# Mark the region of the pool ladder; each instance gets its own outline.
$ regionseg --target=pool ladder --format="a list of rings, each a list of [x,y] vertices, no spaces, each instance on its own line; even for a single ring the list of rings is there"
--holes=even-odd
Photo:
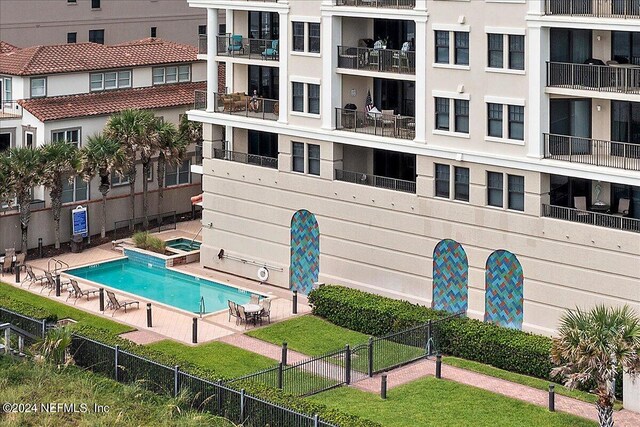
[[[199,315],[201,319],[206,311],[206,308],[205,301],[203,296],[201,296],[200,302]]]
[[[201,226],[200,230],[199,230],[191,241],[190,244],[190,248],[194,247],[193,246],[193,244],[196,239],[201,232],[202,231],[202,227]]]

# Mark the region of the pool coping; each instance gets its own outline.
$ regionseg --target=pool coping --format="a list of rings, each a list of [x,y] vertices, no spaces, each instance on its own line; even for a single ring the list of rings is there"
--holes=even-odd
[[[74,279],[98,288],[104,288],[129,297],[148,301],[158,305],[166,309],[191,316],[199,318],[203,320],[228,311],[228,307],[217,311],[213,311],[204,315],[179,308],[139,295],[125,291],[97,282],[74,275],[67,272],[69,270],[73,270],[87,267],[100,265],[129,259],[129,257],[123,256],[99,262],[93,262],[79,265],[66,269],[60,271],[61,276]],[[207,281],[231,288],[239,289],[250,294],[264,295],[249,289],[243,287],[216,282],[204,276],[183,272],[174,267],[165,267],[166,270]],[[272,292],[268,292],[266,297],[273,300],[280,297],[274,296]]]

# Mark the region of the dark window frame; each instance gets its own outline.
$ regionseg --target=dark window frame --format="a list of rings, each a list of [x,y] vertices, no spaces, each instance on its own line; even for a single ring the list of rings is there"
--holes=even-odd
[[[469,32],[464,31],[462,32],[454,32],[454,61],[455,65],[459,65],[468,66],[470,59],[470,38]]]
[[[435,45],[435,62],[439,64],[450,64],[450,32],[448,31],[436,30],[434,35]]]
[[[487,35],[488,57],[487,67],[492,68],[500,69],[504,68],[504,34],[488,33]]]
[[[434,163],[434,173],[435,189],[434,193],[435,197],[450,198],[450,182],[451,178],[450,167],[449,165]]]
[[[295,172],[304,173],[305,161],[305,143],[292,141],[292,171]]]
[[[525,134],[525,117],[524,106],[514,105],[508,105],[508,138],[515,140],[524,140]],[[521,136],[517,135],[516,136],[516,132],[521,132]]]
[[[504,205],[504,177],[503,173],[490,171],[487,171],[487,205],[502,208]]]
[[[67,35],[67,44],[73,44],[77,43],[77,32],[68,32]]]
[[[320,166],[321,162],[320,149],[320,144],[307,144],[307,166],[308,174],[318,176],[320,176]],[[312,156],[312,149],[315,152]],[[316,154],[316,148],[317,150],[317,157]]]
[[[509,65],[509,69],[516,70],[525,70],[525,51],[526,47],[524,35],[517,35],[509,34],[508,37],[509,59],[508,57]]]
[[[305,52],[305,22],[297,21],[292,21],[292,51],[297,52]]]
[[[524,211],[524,205],[525,201],[524,197],[525,193],[525,181],[524,176],[516,175],[508,174],[508,209],[511,210]]]
[[[469,128],[470,104],[469,100],[454,99],[454,104],[455,126],[454,125],[455,132],[460,133],[469,134]]]
[[[469,168],[456,166],[454,168],[454,199],[460,201],[469,202],[470,174]]]
[[[450,131],[450,98],[435,97],[435,129],[437,130]],[[440,119],[443,118],[442,123],[440,126]],[[444,123],[447,123],[445,128]],[[443,119],[446,118],[446,120]]]
[[[502,138],[504,133],[503,128],[503,112],[504,108],[503,104],[491,103],[487,103],[487,135],[491,137]],[[499,124],[496,129],[499,130],[499,134],[492,132],[492,124]]]

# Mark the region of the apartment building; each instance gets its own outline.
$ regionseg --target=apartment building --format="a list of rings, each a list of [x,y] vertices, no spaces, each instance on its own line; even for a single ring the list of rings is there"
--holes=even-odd
[[[50,44],[93,42],[111,45],[148,37],[157,37],[185,44],[196,45],[199,34],[206,34],[206,13],[201,9],[189,8],[185,1],[165,0],[140,0],[130,1],[108,0],[4,0],[0,4],[0,39],[13,45],[21,47]],[[225,28],[218,28],[223,32]]]
[[[55,140],[65,140],[82,147],[88,137],[102,131],[111,115],[129,108],[153,110],[154,114],[166,121],[178,124],[181,116],[193,105],[195,91],[206,88],[206,64],[197,58],[197,47],[152,38],[147,38],[110,46],[93,43],[65,44],[19,48],[0,41],[0,152],[15,147],[38,147]],[[191,206],[188,198],[200,192],[200,176],[190,174],[191,163],[199,162],[200,155],[192,145],[188,151],[188,158],[180,168],[168,168],[165,178],[167,188],[163,211],[189,212]],[[89,205],[90,230],[95,233],[100,229],[99,203],[101,196],[98,177],[87,183],[80,176],[69,182],[65,180],[62,200],[64,205],[62,218],[70,218],[69,210],[80,204]],[[42,238],[45,245],[53,243],[53,232],[50,226],[50,203],[48,190],[37,186],[33,191],[31,230],[28,247],[36,247],[38,238]],[[114,174],[111,178],[107,217],[107,230],[113,229],[114,221],[128,219],[128,180]],[[0,221],[0,240],[8,244],[20,240],[19,216],[14,206],[3,206]],[[151,214],[155,214],[158,205],[155,201],[157,182],[154,160],[151,175],[147,177],[151,194]],[[70,220],[62,221],[62,236],[66,240],[70,239]],[[136,180],[136,190],[142,192],[142,177]],[[137,216],[141,215],[141,203],[136,202]]]
[[[207,34],[207,92],[198,93],[190,118],[205,123],[204,162],[191,170],[203,174],[204,196],[202,266],[255,279],[260,266],[268,269],[268,283],[306,293],[317,283],[337,283],[454,312],[505,326],[550,335],[564,309],[602,304],[640,306],[640,12],[635,1],[577,0],[511,1],[379,0],[265,1],[189,0],[190,7],[207,9],[209,29],[218,26],[218,10],[226,10],[226,35]],[[216,92],[218,63],[226,63],[227,93]]]

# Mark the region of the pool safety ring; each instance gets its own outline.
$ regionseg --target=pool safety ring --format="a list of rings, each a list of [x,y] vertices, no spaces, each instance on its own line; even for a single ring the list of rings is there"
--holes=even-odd
[[[268,280],[269,276],[269,272],[267,268],[265,267],[261,267],[258,271],[257,275],[258,279],[262,282],[266,282]]]

